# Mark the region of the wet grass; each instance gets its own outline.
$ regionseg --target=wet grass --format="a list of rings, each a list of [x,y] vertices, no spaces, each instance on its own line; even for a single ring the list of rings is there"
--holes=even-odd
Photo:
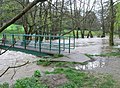
[[[115,56],[120,57],[120,52],[111,52],[111,53],[99,54],[93,55],[89,54],[85,54],[88,56],[92,58],[93,56],[97,56],[106,57],[110,57]]]
[[[29,78],[25,78],[17,80],[15,84],[14,84],[12,88],[49,88],[44,84],[43,84],[38,80],[40,79],[35,77],[31,77]]]
[[[65,75],[65,76],[68,80],[68,82],[61,85],[56,86],[55,88],[117,88],[115,87],[114,86],[116,82],[114,81],[110,75],[94,75],[86,72],[73,69],[69,68],[56,68],[55,70],[51,72],[47,71],[46,70],[45,75],[63,74]],[[8,87],[10,86],[6,83],[5,83],[1,85],[0,84],[0,88],[52,88],[46,84],[49,84],[47,83],[42,83],[41,79],[38,75],[37,77],[33,76],[29,78],[26,78],[20,79],[15,82],[12,87]],[[43,76],[44,78],[44,75]]]
[[[67,78],[69,81],[69,82],[65,84],[58,87],[56,88],[113,88],[115,83],[115,82],[112,78],[111,76],[107,75],[102,75],[99,77],[98,75],[97,77],[91,74],[89,74],[85,72],[72,69],[68,68],[58,68],[56,69],[52,72],[48,72],[47,70],[46,74],[65,74]]]
[[[84,63],[76,62],[72,62],[58,61],[52,61],[52,59],[41,59],[37,61],[37,65],[47,66],[58,67],[73,67],[77,64],[83,65],[87,65],[89,63],[87,62],[82,62]]]

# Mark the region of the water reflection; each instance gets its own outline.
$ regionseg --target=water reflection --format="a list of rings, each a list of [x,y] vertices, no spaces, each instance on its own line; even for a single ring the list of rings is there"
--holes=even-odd
[[[75,69],[80,70],[89,70],[99,67],[100,68],[104,67],[106,63],[106,59],[105,58],[101,59],[102,58],[95,60],[97,61],[88,62],[88,64],[86,65],[80,65],[80,64],[75,66]]]

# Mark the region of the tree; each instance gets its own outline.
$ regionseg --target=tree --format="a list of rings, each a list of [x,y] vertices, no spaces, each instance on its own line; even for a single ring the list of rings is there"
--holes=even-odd
[[[101,5],[101,24],[102,26],[101,27],[103,31],[102,36],[100,37],[105,37],[105,30],[104,17],[104,11],[103,0],[100,1]]]
[[[13,18],[0,28],[0,32],[1,32],[6,28],[12,24],[19,19],[28,11],[35,5],[39,2],[43,2],[47,0],[35,0],[31,3],[25,8],[17,15]]]
[[[114,5],[113,0],[110,0],[110,25],[109,38],[109,45],[112,46],[114,45],[114,39],[113,41],[114,31],[114,8],[113,10]]]
[[[115,16],[115,30],[116,28],[115,33],[119,34],[118,35],[120,39],[120,3],[118,2],[119,3],[115,4],[116,15]]]

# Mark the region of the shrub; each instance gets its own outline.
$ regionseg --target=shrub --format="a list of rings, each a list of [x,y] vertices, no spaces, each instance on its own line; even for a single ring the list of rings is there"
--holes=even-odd
[[[49,88],[45,85],[40,83],[39,79],[34,77],[30,77],[32,78],[26,78],[15,81],[17,82],[15,83],[13,88]]]
[[[40,77],[41,75],[40,71],[39,70],[35,70],[37,71],[34,71],[34,76],[36,77]]]
[[[0,88],[9,88],[9,84],[5,82],[6,83],[0,84]]]

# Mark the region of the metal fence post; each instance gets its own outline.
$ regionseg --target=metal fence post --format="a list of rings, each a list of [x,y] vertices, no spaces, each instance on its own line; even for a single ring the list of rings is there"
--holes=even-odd
[[[51,41],[52,38],[50,33],[50,35],[50,52],[51,50],[52,39]]]
[[[61,43],[60,42],[61,38],[60,40],[61,37],[59,35],[59,55],[61,52],[61,44],[60,46]]]
[[[24,33],[23,38],[24,49],[26,49],[26,35]]]
[[[70,41],[71,37],[69,35],[69,54],[70,52],[70,44],[71,42]]]
[[[36,48],[37,38],[35,33],[35,41],[34,48]],[[31,36],[32,36],[32,35],[31,34]]]
[[[15,39],[14,41],[14,34],[12,34],[12,42],[14,48]]]
[[[41,52],[41,36],[39,36],[39,52]]]
[[[63,37],[63,50],[65,50],[65,37]]]

